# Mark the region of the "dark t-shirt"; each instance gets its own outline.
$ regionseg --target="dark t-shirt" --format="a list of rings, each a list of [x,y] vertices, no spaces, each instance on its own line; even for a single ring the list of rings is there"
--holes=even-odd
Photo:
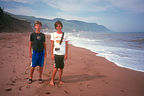
[[[44,50],[44,44],[43,44],[45,41],[45,35],[42,33],[32,33],[30,36],[30,41],[32,42],[32,46],[33,50],[38,51],[36,52],[40,52]]]

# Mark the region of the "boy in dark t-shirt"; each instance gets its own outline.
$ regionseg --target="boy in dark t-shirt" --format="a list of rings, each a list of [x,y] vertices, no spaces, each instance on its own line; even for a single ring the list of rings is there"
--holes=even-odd
[[[41,22],[40,21],[36,21],[34,25],[35,29],[36,29],[35,33],[31,33],[30,37],[29,50],[30,58],[32,58],[32,62],[31,66],[32,66],[30,74],[30,77],[28,81],[29,84],[32,83],[33,73],[36,66],[39,66],[39,81],[42,82],[42,76],[44,61],[45,56],[46,58],[46,49],[45,36],[44,34],[40,32],[40,30],[42,26]],[[33,48],[33,52],[32,50]]]

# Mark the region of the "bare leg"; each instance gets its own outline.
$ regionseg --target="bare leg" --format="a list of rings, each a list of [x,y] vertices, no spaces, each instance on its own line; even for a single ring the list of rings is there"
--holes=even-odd
[[[35,67],[32,67],[31,70],[30,75],[30,79],[34,78],[33,77],[33,75]]]
[[[28,84],[31,84],[32,82],[33,75],[35,67],[31,67],[30,76],[28,80]]]
[[[58,69],[56,68],[54,68],[51,79],[50,84],[50,85],[54,85],[54,80],[56,73]]]
[[[62,82],[61,77],[62,79],[63,69],[60,68],[59,73],[59,84],[63,84],[65,82]]]
[[[39,79],[43,79],[42,78],[43,67],[40,67],[39,65]]]

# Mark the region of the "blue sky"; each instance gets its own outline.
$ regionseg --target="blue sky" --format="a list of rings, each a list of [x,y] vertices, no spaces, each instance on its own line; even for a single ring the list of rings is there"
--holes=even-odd
[[[4,10],[11,13],[16,14],[31,16],[40,17],[49,19],[58,18],[62,18],[68,20],[78,20],[93,23],[97,23],[97,24],[106,26],[106,27],[115,32],[144,32],[144,0],[0,0],[0,6],[5,8],[4,9]]]

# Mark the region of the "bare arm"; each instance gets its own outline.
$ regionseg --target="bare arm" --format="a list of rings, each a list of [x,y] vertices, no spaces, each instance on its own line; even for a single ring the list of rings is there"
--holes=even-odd
[[[29,45],[29,53],[31,59],[32,57],[32,42],[30,40]]]
[[[42,43],[44,44],[45,56],[46,57],[47,56],[46,47],[46,42]]]
[[[68,41],[64,42],[66,43],[66,51],[64,59],[66,60],[68,56]]]
[[[54,41],[51,41],[51,57],[53,61],[54,59],[53,51],[54,45]]]

